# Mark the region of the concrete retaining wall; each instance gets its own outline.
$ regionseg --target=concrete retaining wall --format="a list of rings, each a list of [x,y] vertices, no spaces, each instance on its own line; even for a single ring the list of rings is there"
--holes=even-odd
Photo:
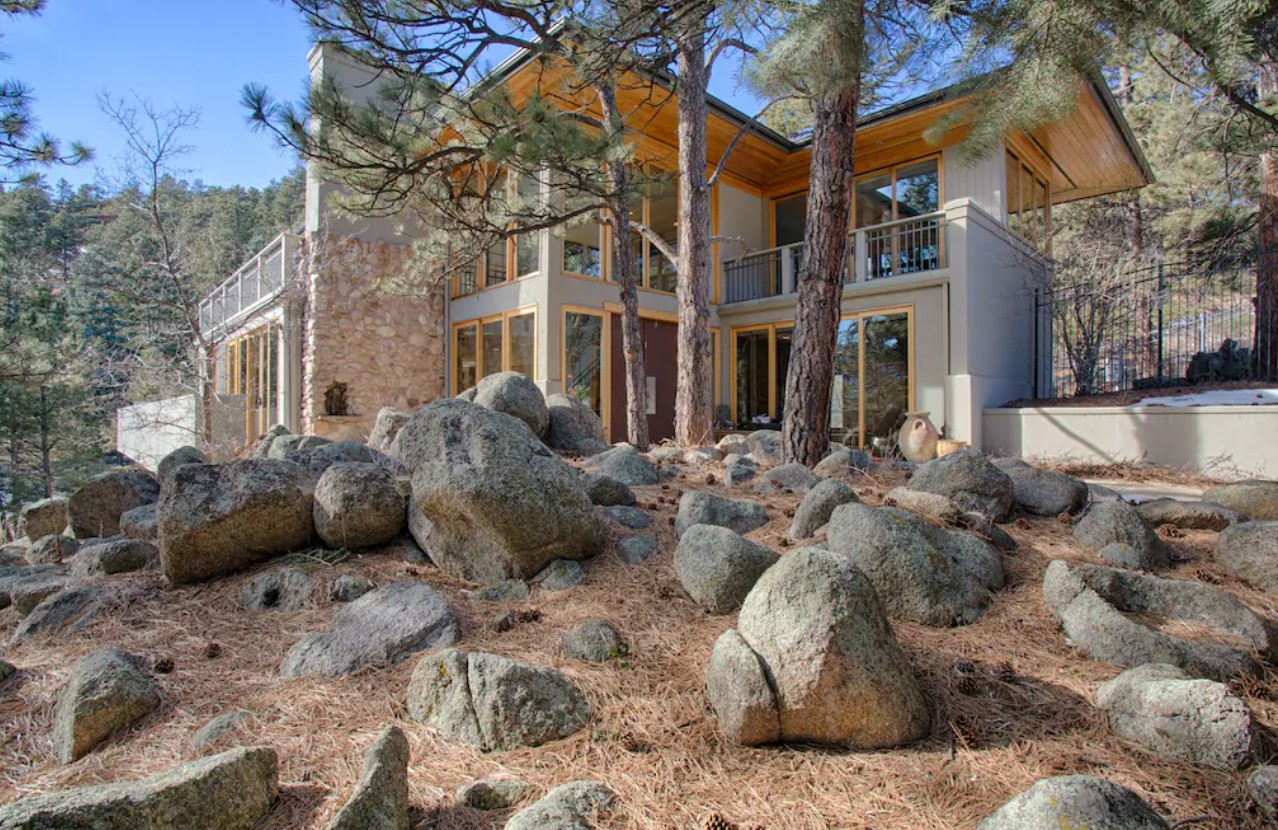
[[[1209,407],[1175,408],[1150,406],[1142,407],[1070,407],[1006,409],[985,409],[983,415],[982,447],[986,452],[1018,456],[1064,457],[1103,462],[1138,460],[1218,474],[1278,478],[1278,407]]]

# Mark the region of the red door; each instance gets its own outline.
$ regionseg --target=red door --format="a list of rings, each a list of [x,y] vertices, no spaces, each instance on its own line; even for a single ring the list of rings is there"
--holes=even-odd
[[[677,323],[642,319],[645,369],[648,380],[648,426],[650,440],[654,443],[674,436],[675,385],[677,357]],[[611,341],[610,441],[623,441],[626,436],[626,403],[624,358],[620,315],[612,314]]]

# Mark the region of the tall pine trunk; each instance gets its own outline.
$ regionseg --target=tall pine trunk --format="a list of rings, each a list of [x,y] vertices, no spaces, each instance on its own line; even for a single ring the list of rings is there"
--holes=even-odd
[[[625,373],[627,441],[637,449],[647,451],[650,442],[647,418],[646,375],[642,331],[637,292],[637,280],[630,244],[629,186],[627,169],[623,161],[604,165],[611,197],[609,201],[614,232],[613,253],[614,276],[620,292],[623,362]],[[619,136],[624,127],[623,117],[617,103],[615,86],[610,80],[597,82],[596,89],[602,107],[605,133],[611,138]],[[601,336],[607,337],[612,334],[606,330]]]
[[[829,446],[832,385],[845,270],[848,258],[848,234],[852,199],[856,116],[860,89],[857,67],[848,67],[848,84],[823,91],[815,100],[810,177],[802,265],[799,276],[792,348],[786,382],[781,451],[785,462],[816,465]],[[837,27],[831,37],[831,61],[859,55],[860,43],[845,43],[841,38],[862,36],[865,6],[856,3],[850,27]]]
[[[1278,154],[1270,150],[1262,153],[1260,160],[1260,194],[1258,208],[1259,261],[1256,305],[1255,360],[1256,377],[1267,379],[1278,378]],[[1278,62],[1266,59],[1259,67],[1258,90],[1260,101],[1266,105],[1278,96]]]
[[[677,263],[678,346],[675,415],[675,442],[682,446],[699,446],[713,443],[713,360],[709,319],[711,237],[711,198],[707,175],[708,73],[705,48],[708,7],[692,15],[682,28],[677,42],[678,118],[679,213]]]
[[[52,498],[54,487],[51,458],[53,444],[50,427],[52,418],[52,411],[48,399],[47,388],[42,385],[39,390],[40,404],[38,411],[39,415],[39,441],[42,488],[44,498]]]

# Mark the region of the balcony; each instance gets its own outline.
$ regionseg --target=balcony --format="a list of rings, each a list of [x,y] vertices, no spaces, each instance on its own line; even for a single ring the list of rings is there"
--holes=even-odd
[[[206,337],[227,331],[259,310],[271,304],[284,291],[293,273],[299,238],[291,234],[283,233],[278,236],[201,301],[199,308],[199,321],[202,334]]]
[[[859,229],[848,235],[849,253],[854,272],[844,274],[845,284],[862,283],[947,268],[946,241],[948,224],[945,212],[936,212]],[[802,243],[794,243],[749,254],[723,264],[723,303],[727,304],[794,293],[802,263]]]

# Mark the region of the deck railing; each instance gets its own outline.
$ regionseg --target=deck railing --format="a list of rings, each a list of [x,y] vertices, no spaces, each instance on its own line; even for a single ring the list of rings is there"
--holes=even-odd
[[[298,238],[292,234],[282,233],[242,266],[199,304],[199,316],[201,331],[206,335],[228,328],[278,297],[286,287],[292,273]]]
[[[946,250],[947,222],[944,211],[858,229],[849,235],[850,261],[856,267],[852,274],[845,274],[845,282],[855,283],[947,268]],[[802,243],[794,243],[748,254],[724,263],[723,303],[732,303],[793,293],[802,263]]]

